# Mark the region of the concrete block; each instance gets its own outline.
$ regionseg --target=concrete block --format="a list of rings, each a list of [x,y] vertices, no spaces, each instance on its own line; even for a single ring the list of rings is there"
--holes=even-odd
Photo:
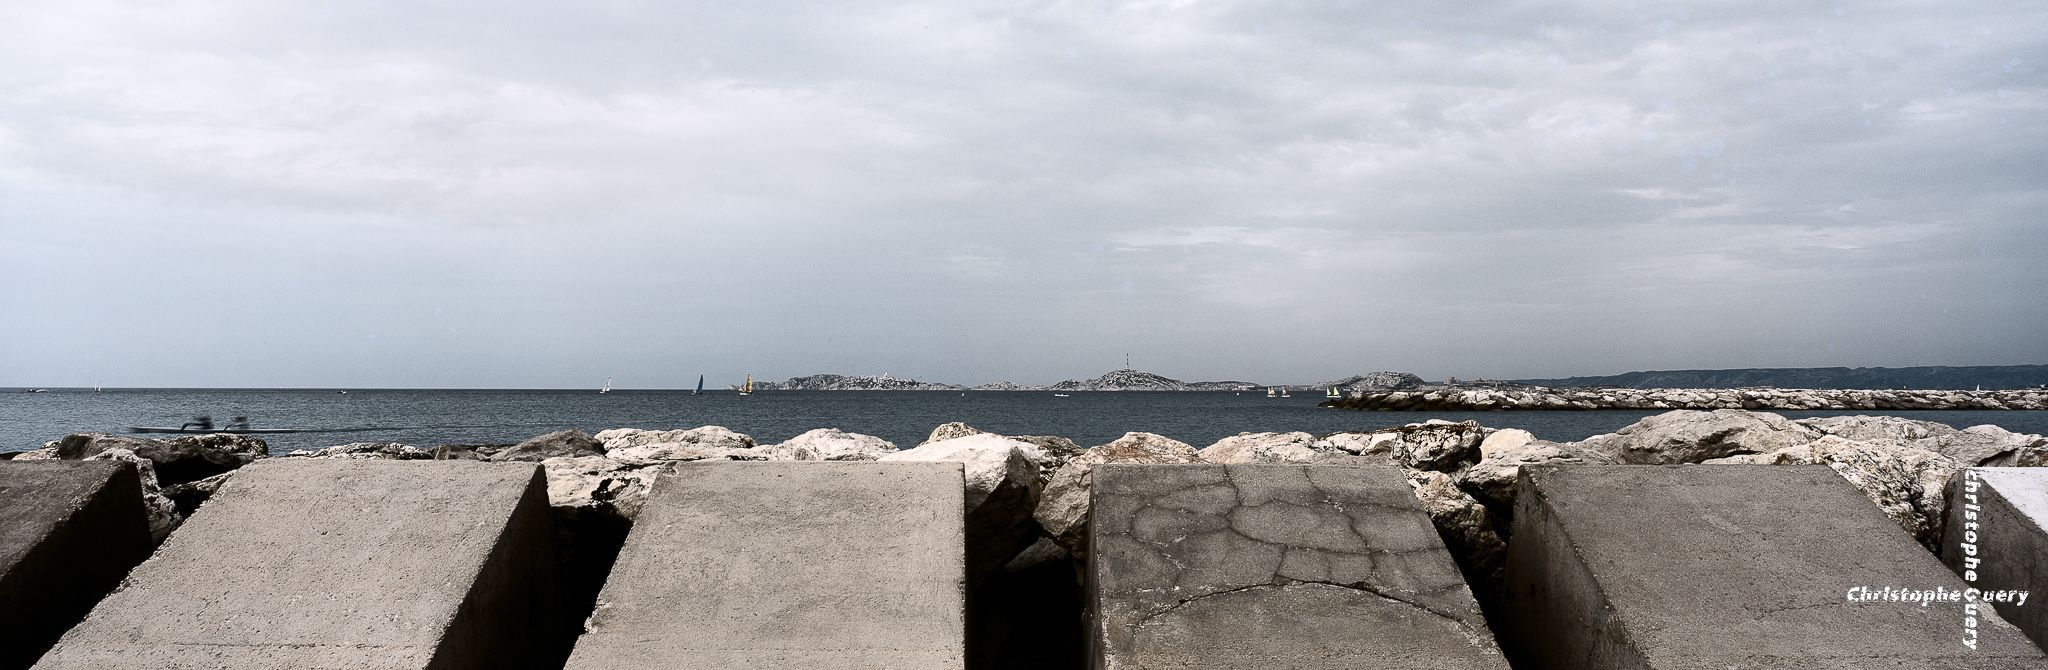
[[[1109,465],[1096,466],[1092,488],[1088,569],[1092,601],[1092,667],[1108,670],[1167,668],[1246,669],[1506,669],[1506,665],[1463,578],[1402,473],[1391,467],[1264,465]]]
[[[1960,590],[1964,584],[1854,487],[1826,466],[1693,465],[1689,466],[1525,466],[1520,476],[1506,569],[1505,636],[1518,653],[1518,667],[1573,669],[1982,669],[2048,668],[2048,660],[2018,630],[1986,609],[1976,631],[1978,648],[1965,647],[1966,625],[1961,605],[1851,600],[1852,589]]]
[[[29,668],[65,631],[84,617],[101,598],[114,589],[131,568],[149,556],[152,545],[137,472],[132,463],[117,461],[0,461],[0,670]]]
[[[2002,617],[2020,628],[2038,646],[2048,647],[2048,468],[1970,468],[1958,474],[1949,489],[1949,513],[1943,550],[1944,561],[1972,587],[1985,591],[2027,591],[2030,598],[2025,602],[1996,602],[1992,604]]]
[[[560,661],[568,636],[558,625],[550,518],[544,482],[538,464],[434,461],[276,459],[259,461],[238,471],[155,555],[132,572],[127,586],[106,598],[35,667],[41,670],[234,668],[255,670],[533,668]]]
[[[623,668],[711,669],[716,668],[958,670],[964,666],[964,481],[960,462],[695,462],[682,464],[656,482],[598,599],[599,603],[567,666],[579,670]]]

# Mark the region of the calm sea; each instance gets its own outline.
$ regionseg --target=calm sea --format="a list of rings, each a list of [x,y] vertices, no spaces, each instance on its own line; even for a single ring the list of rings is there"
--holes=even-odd
[[[235,415],[251,416],[256,427],[297,428],[315,432],[263,436],[275,453],[353,442],[394,441],[425,447],[451,443],[510,443],[551,431],[577,427],[589,432],[618,427],[667,429],[719,424],[748,434],[766,445],[815,428],[834,428],[878,436],[906,447],[916,445],[938,424],[957,420],[999,433],[1061,435],[1087,446],[1105,443],[1133,430],[1158,433],[1201,447],[1243,431],[1303,431],[1318,433],[1385,427],[1436,418],[1526,429],[1547,440],[1568,441],[1613,431],[1655,411],[1516,412],[1353,412],[1316,408],[1322,397],[1307,393],[1284,399],[1269,399],[1258,393],[1078,392],[1062,398],[1046,392],[762,392],[745,398],[724,390],[693,397],[688,391],[490,390],[349,390],[117,389],[59,389],[33,394],[0,391],[0,452],[30,449],[74,431],[120,433],[130,426],[175,426],[198,414],[211,415],[219,426]],[[1897,414],[1962,427],[1990,422],[2021,433],[2048,433],[2048,412],[1924,411]],[[1782,412],[1794,418],[1859,412]]]

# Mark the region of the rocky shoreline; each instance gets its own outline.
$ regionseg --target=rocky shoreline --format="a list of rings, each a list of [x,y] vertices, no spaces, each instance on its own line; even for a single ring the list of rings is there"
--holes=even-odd
[[[1675,409],[1706,410],[1731,409],[1762,410],[2048,410],[2048,389],[1964,391],[1957,390],[1821,389],[1787,389],[1765,388],[1727,389],[1563,389],[1536,387],[1514,388],[1446,388],[1355,393],[1344,398],[1323,402],[1322,407],[1370,411],[1433,411]]]
[[[543,464],[551,505],[570,531],[594,538],[623,539],[656,477],[668,468],[690,461],[949,461],[965,463],[972,572],[979,578],[993,573],[1020,555],[1073,556],[1085,549],[1091,475],[1094,466],[1112,463],[1269,463],[1397,466],[1405,471],[1447,543],[1479,584],[1497,571],[1513,500],[1513,485],[1522,466],[1551,463],[1632,464],[1826,464],[1835,468],[1924,544],[1937,540],[1944,512],[1940,487],[1959,468],[1978,466],[2036,466],[2048,464],[2048,439],[1984,425],[1965,429],[1893,416],[1850,416],[1792,420],[1766,412],[1721,408],[1714,411],[1675,410],[1649,417],[1616,432],[1565,443],[1541,441],[1526,431],[1436,420],[1372,430],[1331,433],[1241,433],[1200,448],[1168,437],[1139,431],[1088,449],[1060,436],[998,436],[958,422],[938,426],[923,443],[906,448],[872,436],[821,428],[770,446],[719,425],[677,430],[611,429],[591,435],[572,429],[537,436],[516,445],[446,445],[429,449],[394,443],[355,443],[270,457],[261,440],[249,436],[209,435],[157,440],[98,434],[70,434],[37,450],[4,455],[15,460],[125,460],[138,464],[155,539],[161,541],[243,465],[262,458],[522,461]],[[1504,394],[1478,391],[1451,395],[1455,402],[1475,403]],[[1720,397],[1757,402],[1774,397],[1755,390]],[[2037,392],[1999,403],[2005,408],[2042,401]],[[1928,392],[1981,399],[1992,393]],[[1440,392],[1374,395],[1439,396],[1434,402],[1447,402]],[[1543,409],[1588,409],[1577,405],[1551,405]]]
[[[1949,516],[1943,490],[1964,468],[2048,466],[2048,438],[1985,425],[1964,428],[1893,416],[1840,416],[1792,420],[1769,412],[1669,410],[1610,433],[1574,442],[1544,442],[1526,431],[1439,420],[1319,435],[1302,432],[1244,432],[1200,447],[1157,434],[1134,432],[1104,444],[1086,448],[1064,437],[993,434],[958,422],[937,426],[922,443],[906,448],[876,437],[821,428],[780,443],[763,445],[747,435],[717,425],[673,430],[618,428],[589,434],[576,430],[555,431],[514,445],[446,445],[430,448],[394,443],[358,443],[271,456],[262,441],[248,436],[210,435],[158,440],[96,434],[71,434],[33,451],[0,456],[16,460],[123,460],[137,464],[153,537],[160,543],[243,466],[262,458],[517,461],[540,463],[570,592],[587,612],[659,476],[692,461],[911,461],[961,463],[964,470],[966,576],[988,610],[977,610],[980,624],[1002,630],[977,634],[1026,643],[1040,654],[1069,658],[1079,653],[1080,585],[1073,579],[1089,552],[1092,494],[1097,467],[1112,464],[1266,464],[1388,466],[1399,469],[1482,606],[1500,599],[1520,477],[1528,465],[1825,465],[1854,487],[1911,537],[1936,551]],[[988,650],[990,667],[1051,667],[1068,661],[997,663],[1019,652],[1007,647]]]

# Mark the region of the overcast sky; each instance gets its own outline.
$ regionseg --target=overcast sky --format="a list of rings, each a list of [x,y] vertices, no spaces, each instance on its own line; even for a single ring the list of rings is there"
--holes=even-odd
[[[1297,383],[1381,369],[1460,377],[1534,377],[1696,367],[2048,363],[2048,6],[2041,2],[1683,3],[1440,3],[1401,9],[1353,2],[791,3],[137,2],[0,0],[0,385],[535,387],[681,387],[822,372],[1033,384],[1095,375],[1124,363],[1175,377]]]

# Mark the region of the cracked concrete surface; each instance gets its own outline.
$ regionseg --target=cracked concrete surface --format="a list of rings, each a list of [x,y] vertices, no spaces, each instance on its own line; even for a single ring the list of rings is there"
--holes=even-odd
[[[1090,574],[1093,585],[1094,667],[1110,670],[1150,668],[1507,668],[1465,583],[1401,472],[1391,467],[1196,465],[1102,465],[1093,483]]]

